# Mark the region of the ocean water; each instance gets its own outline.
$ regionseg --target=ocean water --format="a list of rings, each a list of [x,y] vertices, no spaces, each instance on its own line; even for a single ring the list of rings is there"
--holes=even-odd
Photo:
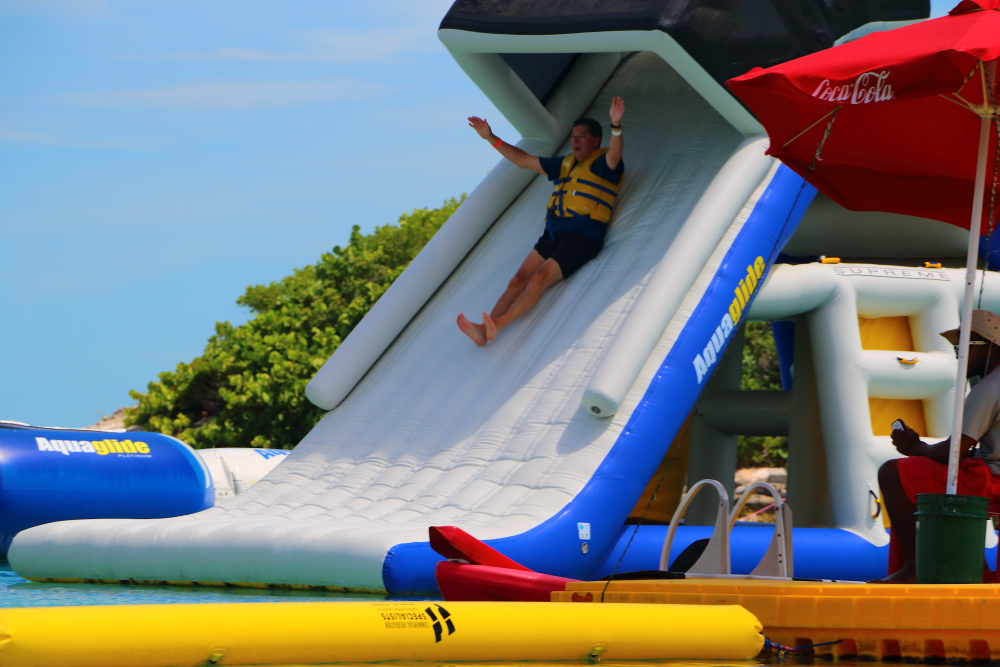
[[[387,598],[383,596],[304,591],[172,587],[129,585],[36,583],[26,580],[12,571],[7,561],[0,559],[0,608],[99,605],[255,602],[280,602],[334,600],[362,600],[373,601],[389,599],[411,599],[407,598]]]

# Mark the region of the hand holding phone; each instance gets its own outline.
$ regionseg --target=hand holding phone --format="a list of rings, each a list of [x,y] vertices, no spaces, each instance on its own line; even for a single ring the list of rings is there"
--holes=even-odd
[[[926,446],[920,439],[919,434],[915,431],[907,426],[903,420],[897,419],[891,423],[892,430],[891,437],[894,446],[900,454],[906,456],[921,455],[922,451]]]

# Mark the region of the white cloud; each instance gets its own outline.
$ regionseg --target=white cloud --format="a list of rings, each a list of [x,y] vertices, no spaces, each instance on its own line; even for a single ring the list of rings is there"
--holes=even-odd
[[[390,61],[408,54],[429,52],[442,49],[433,30],[429,32],[420,25],[402,29],[358,32],[315,30],[298,32],[292,38],[300,47],[294,50],[282,51],[267,50],[239,47],[221,47],[208,52],[174,54],[170,59],[199,61],[210,60],[233,60],[279,62],[322,62],[342,64],[374,63]]]
[[[453,4],[455,0],[423,0],[416,2],[409,0],[384,0],[379,6],[379,13],[383,16],[398,16],[407,21],[421,24],[420,29],[436,29],[442,19]]]
[[[314,54],[298,53],[272,53],[251,49],[226,47],[205,53],[183,53],[170,56],[175,60],[190,60],[194,61],[220,59],[227,60],[238,60],[284,62],[304,62],[317,60]]]
[[[65,137],[35,132],[8,130],[0,130],[0,143],[9,143],[100,150],[140,150],[144,147],[134,143],[112,141],[99,141]]]
[[[286,32],[281,36],[289,42],[287,48],[276,48],[271,44],[262,48],[255,44],[231,44],[210,50],[173,54],[170,58],[176,60],[230,60],[284,62],[324,62],[342,64],[377,63],[396,61],[411,54],[444,51],[443,47],[437,38],[437,27],[455,0],[379,0],[379,3],[362,3],[347,7],[334,9],[336,29],[318,29]],[[330,15],[317,16],[317,25],[330,24]]]
[[[402,29],[362,33],[350,33],[318,30],[306,32],[302,36],[303,41],[313,46],[317,51],[346,61],[359,58],[371,61],[383,61],[393,57],[409,53],[426,52],[442,48],[433,31],[429,33],[423,26],[412,26]]]
[[[19,131],[0,130],[0,141],[6,142],[17,143],[48,144],[53,144],[59,142],[54,136],[39,133]]]
[[[369,98],[388,90],[385,86],[367,80],[343,77],[317,81],[223,81],[194,83],[171,87],[124,90],[64,95],[59,98],[64,103],[86,106],[104,106],[139,105],[229,109],[239,109],[298,106],[328,102]]]

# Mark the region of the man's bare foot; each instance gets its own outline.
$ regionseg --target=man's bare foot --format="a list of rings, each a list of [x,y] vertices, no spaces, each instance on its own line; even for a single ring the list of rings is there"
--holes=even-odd
[[[494,341],[497,336],[497,331],[495,323],[488,313],[484,312],[483,315],[483,325],[485,336],[489,341]]]
[[[487,341],[484,325],[470,322],[463,314],[459,314],[457,318],[457,324],[461,331],[466,335],[478,346],[485,346]]]
[[[915,570],[911,568],[904,568],[886,577],[869,581],[868,583],[879,584],[911,584],[916,583]]]

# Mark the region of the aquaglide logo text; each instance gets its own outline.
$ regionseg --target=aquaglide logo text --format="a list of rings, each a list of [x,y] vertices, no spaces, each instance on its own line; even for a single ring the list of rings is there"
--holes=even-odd
[[[694,357],[693,364],[697,377],[697,383],[701,384],[711,369],[717,362],[726,342],[739,322],[759,284],[765,269],[765,261],[762,256],[758,256],[752,265],[747,266],[746,274],[739,282],[734,290],[735,297],[702,351]]]
[[[150,448],[147,443],[138,441],[103,439],[105,440],[87,441],[51,439],[36,436],[35,440],[39,451],[46,451],[59,453],[66,455],[77,453],[97,454],[102,456],[110,454],[150,455]]]

